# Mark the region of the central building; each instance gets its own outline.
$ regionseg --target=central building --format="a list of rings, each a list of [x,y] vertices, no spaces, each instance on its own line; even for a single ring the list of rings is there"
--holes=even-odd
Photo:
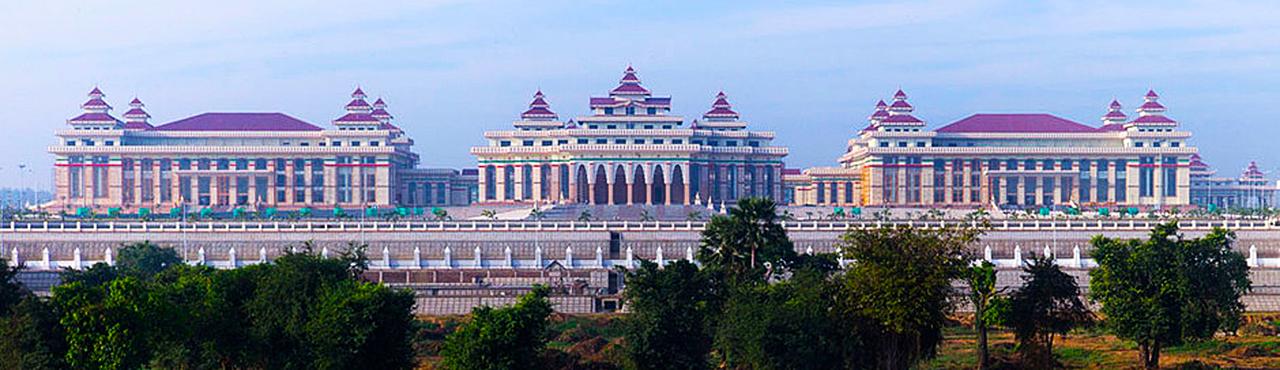
[[[771,146],[774,132],[750,131],[721,91],[701,119],[686,123],[683,117],[671,115],[671,97],[654,95],[642,85],[633,68],[627,67],[618,85],[607,96],[590,98],[590,114],[561,122],[541,91],[536,92],[529,106],[513,124],[514,130],[485,132],[487,146],[472,147],[471,153],[477,157],[479,172],[479,201],[483,203],[551,203],[680,205],[731,202],[741,198],[755,196],[781,200],[783,159],[788,154],[787,148]]]

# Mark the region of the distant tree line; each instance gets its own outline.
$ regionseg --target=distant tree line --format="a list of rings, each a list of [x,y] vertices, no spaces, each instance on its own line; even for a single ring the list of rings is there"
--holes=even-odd
[[[82,271],[66,271],[48,299],[35,296],[14,282],[15,268],[4,268],[0,283],[0,369],[405,369],[416,364],[409,342],[414,328],[412,293],[357,279],[365,264],[361,246],[355,246],[340,258],[325,259],[305,248],[302,252],[289,252],[270,263],[228,270],[186,265],[172,249],[142,243],[121,248],[116,266],[100,263]]]
[[[917,367],[936,354],[960,304],[972,309],[978,368],[991,366],[986,332],[997,326],[1015,334],[1017,360],[1023,368],[1054,368],[1054,340],[1081,326],[1096,324],[1137,346],[1143,368],[1158,368],[1162,349],[1237,329],[1243,309],[1239,298],[1251,289],[1244,257],[1232,250],[1234,234],[1218,229],[1201,238],[1184,238],[1174,222],[1158,226],[1145,241],[1094,237],[1092,256],[1100,266],[1090,271],[1090,299],[1101,305],[1100,322],[1083,301],[1075,279],[1048,257],[1021,261],[1021,284],[1014,290],[999,289],[995,266],[970,254],[983,230],[961,226],[925,229],[900,225],[848,230],[834,254],[798,254],[783,228],[772,200],[750,198],[709,221],[695,262],[680,260],[661,266],[646,260],[626,273],[622,349],[617,363],[575,363],[548,349],[551,308],[548,288],[538,286],[508,307],[478,307],[441,344],[439,366],[449,369],[627,368],[636,369],[903,369]],[[117,265],[98,264],[82,271],[67,271],[49,299],[36,297],[14,282],[15,268],[0,269],[0,369],[137,369],[141,368],[220,369],[395,369],[415,366],[410,338],[415,334],[412,294],[357,279],[367,265],[362,246],[353,246],[339,258],[325,259],[309,251],[289,253],[269,263],[227,271],[187,265],[171,250],[144,243],[121,249]]]
[[[986,334],[991,327],[1006,327],[1016,336],[1018,360],[1023,368],[1055,367],[1054,340],[1077,327],[1094,324],[1096,316],[1088,310],[1075,279],[1049,258],[1032,258],[1022,266],[1022,284],[1011,292],[997,288],[995,266],[971,256],[972,246],[982,234],[980,229],[960,227],[924,229],[900,226],[848,230],[835,254],[798,254],[782,227],[772,200],[745,198],[725,216],[714,216],[704,231],[697,264],[680,260],[661,266],[646,260],[626,273],[623,355],[621,363],[595,368],[666,369],[908,369],[935,355],[958,304],[967,303],[974,312],[979,369],[989,367]],[[1231,249],[1232,235],[1219,229],[1200,239],[1180,238],[1175,222],[1155,229],[1146,242],[1096,238],[1094,256],[1102,266],[1092,271],[1092,298],[1103,306],[1104,327],[1143,348],[1143,365],[1149,367],[1161,347],[1207,337],[1218,331],[1233,331],[1240,319],[1239,297],[1250,287],[1243,258]],[[457,369],[558,368],[546,353],[546,325],[551,309],[541,288],[505,308],[476,308],[472,320],[447,337],[441,366]],[[964,282],[967,290],[958,292],[955,282]],[[840,267],[838,256],[849,262]]]

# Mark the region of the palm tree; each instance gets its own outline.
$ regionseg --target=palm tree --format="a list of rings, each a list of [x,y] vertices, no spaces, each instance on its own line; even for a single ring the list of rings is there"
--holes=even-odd
[[[739,201],[736,207],[731,208],[727,216],[714,216],[702,234],[702,244],[698,258],[706,264],[723,268],[732,275],[754,279],[764,277],[759,269],[759,261],[770,262],[779,272],[796,257],[794,248],[779,220],[775,203],[769,198],[744,198]]]
[[[487,218],[491,220],[495,220],[497,215],[496,211],[490,209],[486,209],[481,212],[481,216]]]

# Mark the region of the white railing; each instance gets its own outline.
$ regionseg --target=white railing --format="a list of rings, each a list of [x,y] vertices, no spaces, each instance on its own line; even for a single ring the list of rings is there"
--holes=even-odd
[[[85,221],[11,221],[0,223],[0,233],[95,232],[145,233],[160,232],[361,232],[502,231],[696,231],[705,228],[706,221],[558,221],[512,220],[420,221],[357,221],[353,220],[249,221]],[[1131,231],[1150,230],[1165,220],[991,220],[991,231]],[[791,231],[842,231],[852,228],[863,228],[897,225],[931,228],[962,225],[977,226],[976,222],[953,220],[899,220],[887,221],[865,220],[812,220],[808,221],[784,221],[782,226]],[[1280,224],[1269,220],[1181,220],[1180,225],[1184,230],[1201,231],[1218,227],[1241,231],[1280,231]]]

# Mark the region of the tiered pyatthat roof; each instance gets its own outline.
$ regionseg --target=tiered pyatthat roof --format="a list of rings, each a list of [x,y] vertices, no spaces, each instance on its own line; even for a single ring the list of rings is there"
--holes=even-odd
[[[83,112],[79,115],[68,120],[68,124],[77,125],[112,125],[119,126],[122,122],[110,114],[111,106],[102,99],[106,96],[98,87],[94,87],[88,94],[89,99],[81,105]]]
[[[722,91],[715,96],[712,104],[712,108],[703,115],[704,122],[695,121],[691,123],[691,128],[697,129],[726,130],[740,130],[746,128],[747,123],[739,120],[740,116],[737,112],[732,109],[732,105],[727,100],[727,95]]]
[[[336,125],[360,125],[364,124],[373,125],[381,125],[382,121],[372,115],[373,107],[365,100],[367,96],[358,86],[351,95],[352,100],[345,106],[346,114],[332,121]]]
[[[637,76],[635,70],[630,66],[628,66],[624,73],[619,86],[610,91],[610,95],[639,95],[646,96],[650,95],[650,91],[640,85],[641,81]]]
[[[1260,180],[1265,179],[1265,175],[1258,167],[1255,161],[1251,161],[1241,176],[1242,179],[1251,180]]]
[[[1137,110],[1139,116],[1129,123],[1133,125],[1154,126],[1175,126],[1177,122],[1163,115],[1166,108],[1158,102],[1159,96],[1153,90],[1149,90],[1144,97],[1144,102]]]
[[[545,99],[543,92],[539,89],[535,93],[528,109],[521,114],[521,119],[528,121],[553,121],[558,119],[558,115],[549,109],[549,104]]]
[[[130,110],[124,113],[125,123],[123,128],[127,130],[146,130],[154,128],[148,121],[151,117],[144,109],[145,106],[141,100],[135,97],[130,103]]]
[[[382,98],[378,98],[372,105],[373,110],[371,111],[370,116],[380,121],[381,123],[379,128],[385,130],[397,132],[402,132],[402,130],[391,122],[394,118],[387,110],[387,105]]]
[[[880,121],[880,125],[909,126],[923,126],[924,122],[911,114],[914,109],[912,105],[907,102],[907,95],[900,89],[894,94],[893,103],[888,106],[888,116]]]
[[[883,100],[878,100],[875,106],[874,112],[867,118],[869,122],[867,126],[861,130],[864,132],[875,131],[879,126],[880,122],[889,117],[888,106]]]
[[[641,86],[635,71],[632,67],[628,66],[624,73],[619,86],[611,90],[608,97],[591,97],[589,106],[593,109],[600,108],[620,108],[631,106],[642,109],[647,108],[657,108],[665,111],[671,109],[671,97],[652,97],[649,90]]]
[[[716,96],[712,105],[712,109],[704,113],[703,118],[709,121],[737,121],[740,117],[736,111],[732,110],[732,106],[727,100],[727,95],[721,90]]]
[[[1197,153],[1192,153],[1189,158],[1189,166],[1192,172],[1197,172],[1208,171],[1210,168],[1207,163],[1203,162],[1201,156]]]

